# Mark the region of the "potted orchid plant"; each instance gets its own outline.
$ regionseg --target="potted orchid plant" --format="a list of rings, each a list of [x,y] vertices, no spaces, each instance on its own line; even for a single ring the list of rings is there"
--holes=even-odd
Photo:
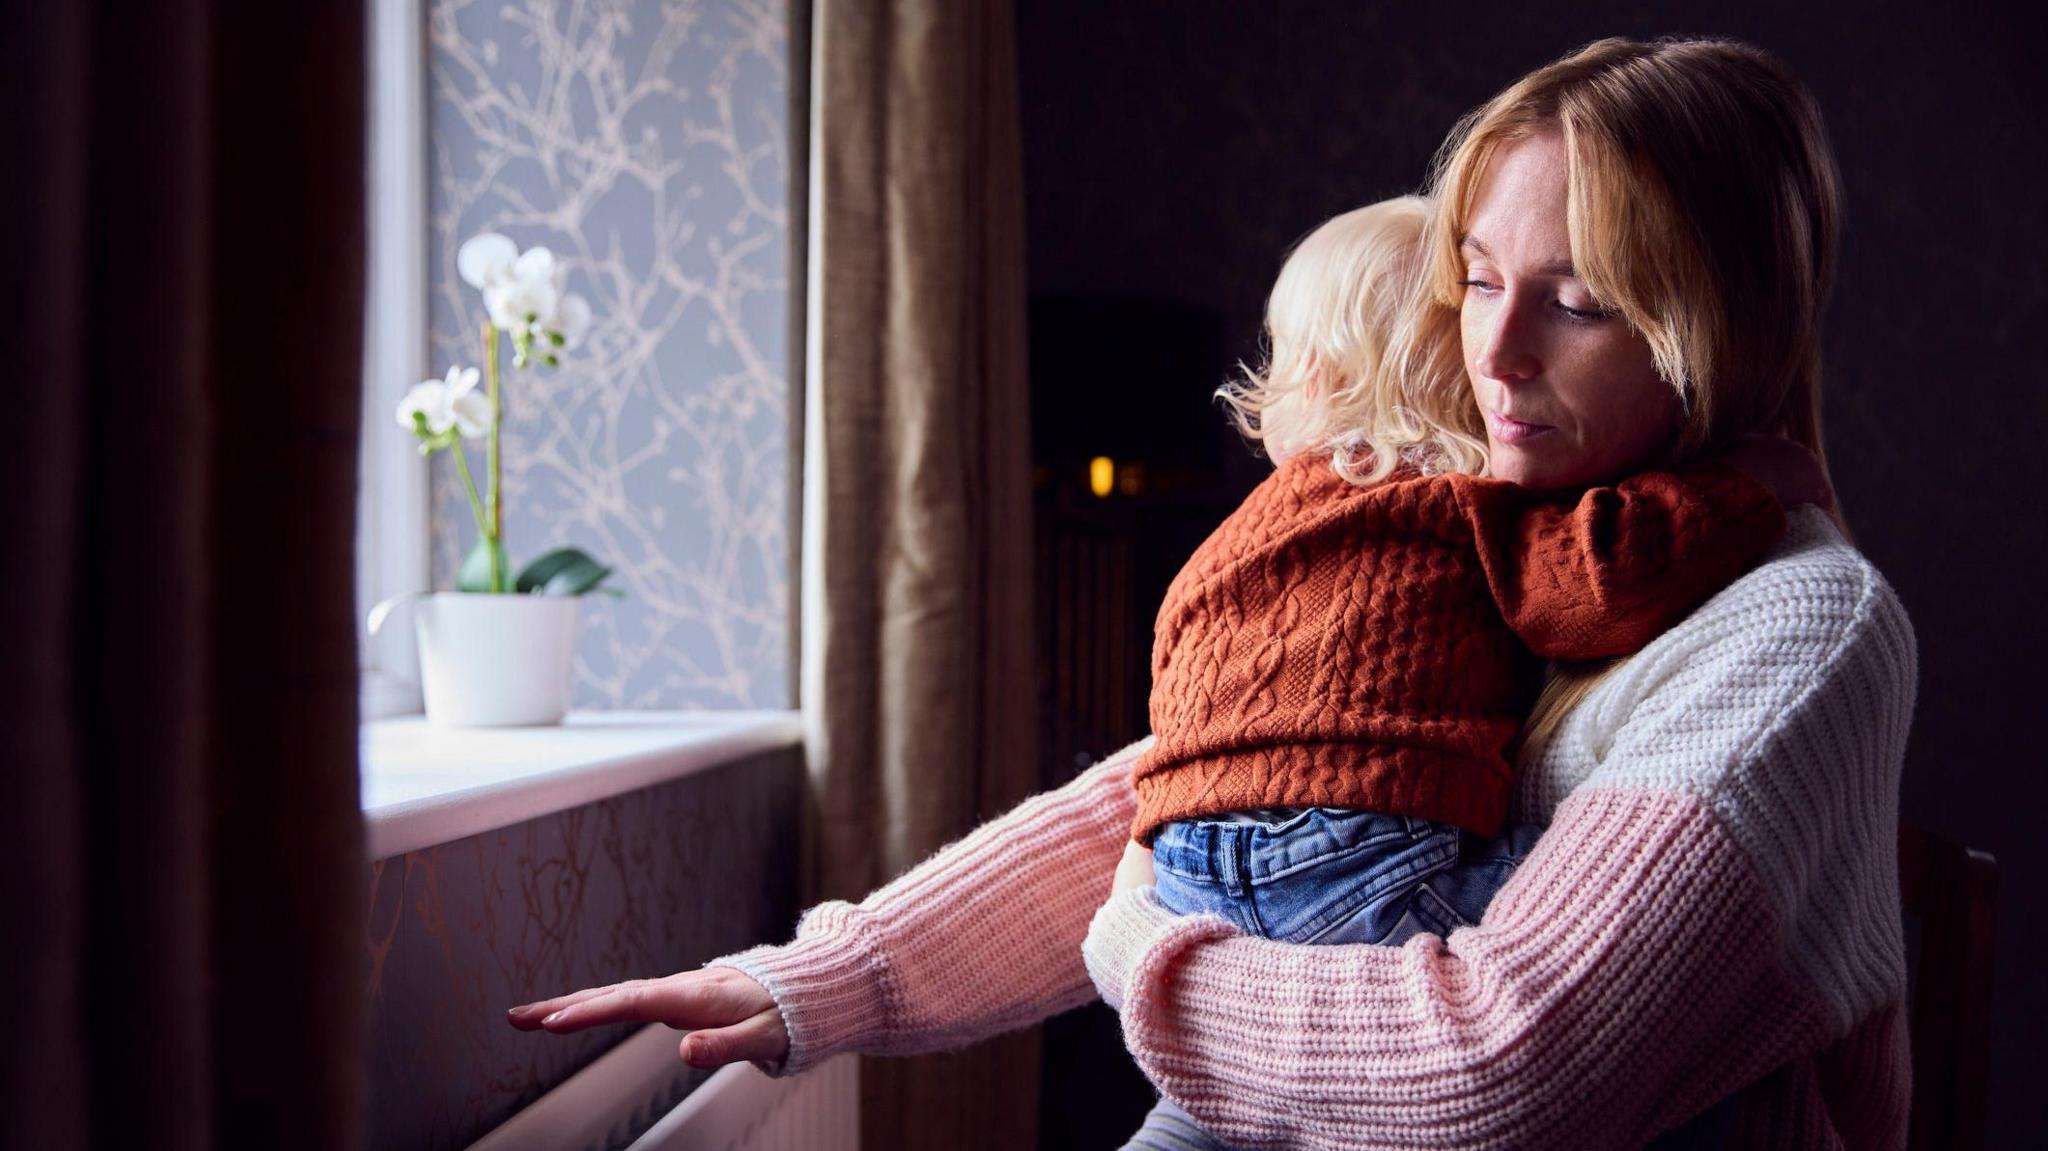
[[[374,634],[397,603],[413,599],[425,706],[429,721],[448,726],[506,726],[558,723],[568,710],[581,595],[594,591],[620,594],[602,586],[612,570],[578,548],[564,547],[544,553],[514,572],[506,546],[503,511],[501,347],[509,340],[515,368],[559,367],[561,355],[578,347],[591,323],[591,309],[581,297],[562,292],[560,267],[545,246],[521,250],[503,234],[485,233],[468,240],[457,253],[457,270],[464,281],[481,292],[487,318],[481,325],[483,368],[452,365],[443,379],[422,381],[397,405],[397,422],[417,436],[423,456],[449,451],[478,530],[478,540],[459,568],[456,591],[396,597],[373,608],[369,628]],[[464,441],[485,440],[485,485],[480,492]]]

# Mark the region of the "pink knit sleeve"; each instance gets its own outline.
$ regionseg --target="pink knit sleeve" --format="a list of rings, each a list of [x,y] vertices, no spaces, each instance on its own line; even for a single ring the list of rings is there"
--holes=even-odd
[[[1775,980],[1777,926],[1741,852],[1699,802],[1677,795],[1619,791],[1575,794],[1477,927],[1412,938],[1404,947],[1292,945],[1241,935],[1219,917],[1170,915],[1147,887],[1128,890],[1106,904],[1087,939],[1087,959],[1107,999],[1120,1005],[1128,1047],[1150,1079],[1219,1137],[1235,1146],[1309,1148],[1420,1147],[1585,1148],[1638,1146],[1813,1044],[1819,1026],[1814,1007]]]
[[[1153,742],[1150,736],[1111,755],[1062,787],[1037,795],[981,826],[855,904],[829,900],[804,914],[792,943],[751,949],[704,964],[737,968],[762,983],[776,1001],[790,1036],[790,1051],[782,1064],[755,1063],[771,1076],[793,1075],[843,1050],[890,1055],[952,1049],[1035,1022],[1097,997],[1079,950],[1091,917],[1109,894],[1136,809],[1129,764]]]
[[[1450,477],[1494,598],[1510,628],[1541,658],[1583,661],[1634,653],[1752,566],[1786,529],[1785,512],[1767,487],[1730,465],[1709,461],[1677,472],[1642,472],[1611,486],[1589,488],[1573,502],[1501,481]]]

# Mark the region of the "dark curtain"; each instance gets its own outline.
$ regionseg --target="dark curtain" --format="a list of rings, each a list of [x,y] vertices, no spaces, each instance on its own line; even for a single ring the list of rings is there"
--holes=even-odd
[[[10,409],[0,421],[0,540],[8,586],[0,601],[0,701],[9,735],[0,827],[14,862],[0,874],[0,973],[16,1007],[0,1082],[0,1146],[28,1148],[356,1148],[363,1133],[362,828],[357,792],[352,546],[362,327],[364,12],[359,3],[65,2],[10,3],[0,53],[11,137],[0,217],[21,240],[4,276]]]

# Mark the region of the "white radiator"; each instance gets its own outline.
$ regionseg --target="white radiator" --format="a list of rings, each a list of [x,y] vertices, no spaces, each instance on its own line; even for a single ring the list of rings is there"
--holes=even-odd
[[[859,1151],[857,1056],[840,1055],[794,1078],[770,1079],[745,1061],[720,1068],[692,1092],[688,1090],[694,1072],[682,1063],[677,1051],[682,1033],[655,1023],[644,1028],[470,1146],[469,1151]]]

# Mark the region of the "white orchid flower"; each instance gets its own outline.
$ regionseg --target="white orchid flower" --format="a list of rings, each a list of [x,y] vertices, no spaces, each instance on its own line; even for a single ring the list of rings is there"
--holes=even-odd
[[[556,278],[556,262],[551,250],[544,246],[538,245],[517,256],[512,271],[513,277],[523,281],[548,283],[553,284]]]
[[[520,254],[516,244],[506,236],[494,232],[480,234],[465,242],[457,252],[458,271],[464,281],[479,289],[487,289],[497,283],[511,278],[515,264]]]
[[[493,286],[484,292],[486,309],[493,324],[503,331],[515,334],[534,334],[551,328],[555,321],[558,304],[558,297],[554,285],[544,280],[511,279]]]
[[[397,407],[397,422],[406,429],[417,431],[416,417],[423,417],[429,433],[437,437],[455,427],[463,437],[474,438],[489,430],[491,415],[488,398],[475,390],[480,375],[478,369],[452,366],[444,379],[424,381],[411,388]]]
[[[579,346],[590,331],[593,313],[586,299],[563,291],[564,270],[548,247],[538,245],[521,253],[511,239],[497,233],[483,233],[466,242],[458,252],[457,265],[465,281],[480,289],[487,314],[494,328],[513,336],[517,347],[515,365],[526,366],[530,358],[556,367],[555,350]]]
[[[549,248],[537,246],[518,256],[506,277],[485,290],[485,302],[493,322],[501,329],[534,335],[553,327],[559,299],[554,258]]]
[[[562,297],[557,315],[558,329],[564,340],[563,348],[575,348],[581,344],[589,331],[592,320],[592,311],[589,304],[582,296],[571,293]]]
[[[409,431],[417,431],[419,418],[423,416],[428,432],[436,434],[443,431],[453,422],[444,399],[445,386],[439,381],[426,381],[412,387],[397,406],[396,417],[399,425]]]
[[[450,412],[461,435],[468,438],[483,436],[490,428],[492,417],[489,397],[475,390],[480,377],[480,369],[451,366],[445,381],[448,391]]]

